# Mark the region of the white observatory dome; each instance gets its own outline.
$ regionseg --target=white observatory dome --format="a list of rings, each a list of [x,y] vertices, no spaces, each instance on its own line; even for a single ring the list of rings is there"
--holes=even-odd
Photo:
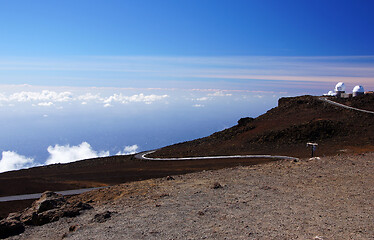
[[[358,85],[353,88],[353,93],[364,93],[364,88],[360,85]]]
[[[358,85],[353,88],[353,92],[352,96],[355,97],[360,95],[364,95],[364,88],[362,86]]]
[[[340,82],[336,84],[335,88],[335,92],[345,92],[345,84],[342,82]]]
[[[337,94],[332,91],[329,91],[327,94],[327,96],[335,96]]]

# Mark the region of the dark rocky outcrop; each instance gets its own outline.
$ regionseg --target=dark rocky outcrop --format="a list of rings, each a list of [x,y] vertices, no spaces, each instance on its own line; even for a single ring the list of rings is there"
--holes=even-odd
[[[238,126],[244,126],[251,122],[253,122],[254,118],[250,117],[244,117],[246,118],[242,118],[238,120]]]
[[[20,220],[27,225],[43,225],[47,223],[59,220],[62,217],[73,217],[78,215],[81,210],[93,208],[89,205],[81,202],[75,203],[71,203],[67,202],[65,198],[61,195],[53,192],[46,192],[42,194],[41,198],[33,203],[31,207],[25,210],[20,216]]]
[[[80,202],[76,202],[72,203],[66,200],[63,195],[48,191],[43,193],[41,197],[33,203],[31,207],[24,210],[24,211],[15,213],[11,213],[7,218],[0,221],[0,238],[4,238],[22,233],[24,230],[25,225],[31,225],[38,226],[46,224],[51,222],[56,221],[63,217],[74,217],[80,214],[81,210],[91,209],[92,207],[88,204]]]
[[[105,212],[96,214],[92,220],[93,222],[97,222],[102,223],[106,221],[110,218],[111,218],[112,212],[108,211]]]

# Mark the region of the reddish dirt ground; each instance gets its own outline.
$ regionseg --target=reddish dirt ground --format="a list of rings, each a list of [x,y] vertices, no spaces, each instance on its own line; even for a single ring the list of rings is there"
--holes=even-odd
[[[135,159],[133,156],[114,156],[110,157],[86,160],[68,164],[60,164],[4,173],[0,174],[0,196],[6,196],[33,193],[40,193],[48,190],[55,191],[114,185],[127,182],[156,178],[199,171],[219,169],[236,166],[254,165],[271,161],[275,159],[226,159],[204,160],[182,161],[144,161]],[[30,205],[30,201],[13,201],[9,202],[0,202],[0,218],[5,217],[11,212],[22,209]]]

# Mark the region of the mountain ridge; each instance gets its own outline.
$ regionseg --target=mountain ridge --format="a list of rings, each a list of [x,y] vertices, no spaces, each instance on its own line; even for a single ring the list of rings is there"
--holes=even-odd
[[[343,149],[347,148],[352,151],[356,151],[360,148],[366,148],[370,149],[374,142],[373,115],[342,108],[322,101],[316,96],[305,95],[304,96],[285,98],[280,98],[278,102],[278,106],[269,110],[265,113],[256,118],[243,118],[239,120],[237,125],[206,137],[165,147],[152,154],[151,157],[178,157],[229,154],[267,154],[288,155],[298,157],[306,157],[309,153],[306,148],[306,143],[311,141],[320,143],[319,149],[321,154],[328,155],[334,154]],[[350,99],[336,99],[340,103],[355,106],[353,107],[369,110],[374,106],[374,99],[373,95],[365,95]]]
[[[307,142],[314,141],[319,144],[316,152],[316,156],[335,155],[346,152],[357,153],[374,151],[374,119],[373,115],[346,109],[321,101],[317,96],[303,96],[278,99],[278,106],[269,110],[257,118],[246,117],[239,119],[237,125],[206,137],[187,142],[171,145],[158,150],[148,156],[153,157],[170,157],[244,155],[257,154],[290,156],[302,158],[310,156],[310,150],[306,146]],[[274,161],[274,159],[226,159],[175,161],[148,161],[136,159],[133,154],[128,156],[115,156],[83,160],[66,164],[58,164],[2,173],[0,175],[0,196],[5,196],[43,192],[47,190],[57,191],[114,185],[122,183],[208,170],[213,170],[237,166],[254,165]],[[352,99],[337,99],[340,103],[368,110],[373,109],[374,95],[365,95]],[[21,209],[29,205],[30,201],[20,202],[15,201],[6,203],[0,203],[0,218],[5,216],[10,212]]]

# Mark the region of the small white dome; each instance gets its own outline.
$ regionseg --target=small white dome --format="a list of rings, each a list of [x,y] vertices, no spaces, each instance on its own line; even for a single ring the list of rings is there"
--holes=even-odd
[[[336,84],[335,88],[335,92],[341,91],[339,92],[345,92],[345,84],[342,82],[340,82]]]
[[[335,96],[337,94],[335,92],[331,91],[330,91],[326,94],[329,96]]]
[[[353,92],[355,93],[359,92],[360,93],[364,93],[364,88],[360,85],[358,85],[353,88]]]

